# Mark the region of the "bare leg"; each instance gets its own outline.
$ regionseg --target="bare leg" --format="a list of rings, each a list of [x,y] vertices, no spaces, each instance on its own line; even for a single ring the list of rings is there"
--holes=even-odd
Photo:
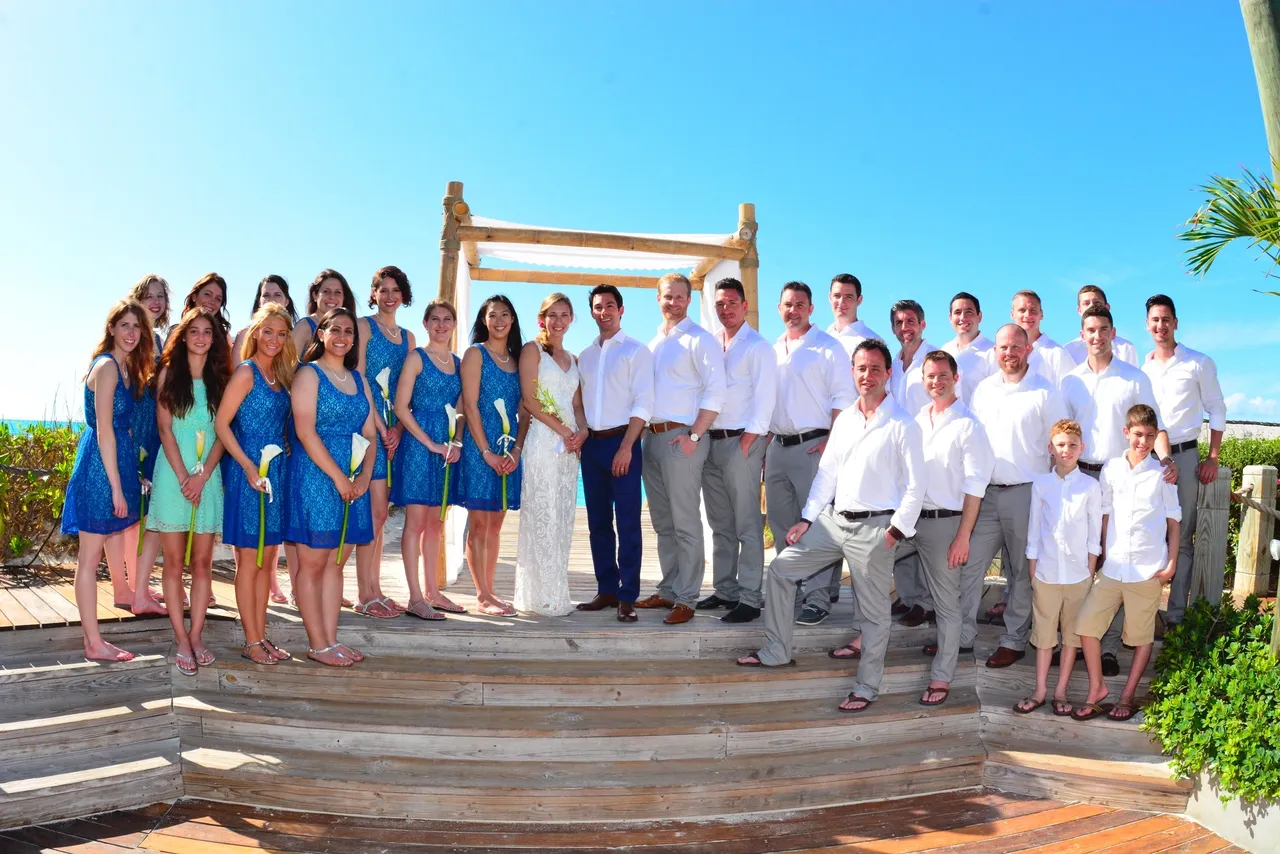
[[[297,590],[297,580],[300,564],[297,547],[295,544],[285,542],[283,546],[286,558],[286,566],[290,581],[291,593],[296,602]]]
[[[150,580],[161,548],[159,532],[147,531],[142,534],[142,553],[138,555],[138,526],[134,526],[124,533],[123,552],[128,582],[133,591],[131,610],[135,615],[154,614],[166,614],[166,609],[150,593]]]
[[[165,532],[160,535],[165,559],[162,574],[162,586],[167,610],[174,633],[178,654],[188,657],[192,656],[191,639],[186,627],[183,603],[183,567],[185,556],[186,534],[181,532]],[[193,561],[195,555],[193,542]]]
[[[347,546],[342,562],[343,566],[326,565],[322,591],[322,605],[328,644],[333,644],[348,658],[356,662],[362,661],[364,657],[359,650],[339,642],[337,636],[337,631],[341,608],[345,565],[353,550],[353,546]]]
[[[468,565],[481,607],[498,605],[490,580],[491,576],[486,570],[488,564],[489,530],[493,517],[499,514],[491,511],[472,511],[469,515],[468,535],[466,547]]]
[[[288,602],[288,598],[283,592],[279,584],[277,560],[273,560],[269,566],[269,573],[268,580],[270,601],[279,604],[284,604]],[[264,557],[264,568],[268,566]],[[273,547],[273,552],[279,548]]]
[[[356,550],[358,597],[360,602],[368,602],[373,599],[382,598],[380,582],[381,561],[383,550],[383,534],[389,511],[389,491],[384,478],[371,481],[369,490],[374,536],[370,543],[358,546]]]
[[[113,602],[131,607],[134,600],[133,591],[130,587],[126,569],[124,553],[124,532],[112,535],[104,545],[105,556],[113,589]],[[116,540],[113,548],[109,541],[112,538]]]
[[[193,653],[199,658],[209,659],[209,651],[201,638],[212,591],[211,582],[212,559],[215,534],[196,534],[193,539],[191,569],[192,579],[189,635]]]
[[[264,565],[260,569],[256,564],[256,549],[236,548],[236,557],[237,569],[235,579],[236,602],[247,644],[251,645],[262,639],[265,620],[265,600],[260,600],[258,594],[262,578],[267,567],[267,560],[276,547],[266,547],[264,551]]]
[[[1149,661],[1152,651],[1152,644],[1147,644],[1135,648],[1133,660],[1127,682],[1119,699],[1121,703],[1132,704],[1138,685]]]
[[[98,562],[104,551],[112,549],[111,540],[115,540],[115,549],[123,549],[123,534],[106,535],[83,533],[79,534],[79,554],[74,584],[77,605],[82,625],[85,657],[92,660],[113,661],[129,661],[134,655],[103,640],[100,633],[97,618],[97,576]]]
[[[1064,646],[1061,651],[1058,681],[1054,693],[1055,704],[1059,702],[1070,704],[1069,697],[1069,685],[1077,654],[1077,647]]]
[[[1089,689],[1086,699],[1086,703],[1099,703],[1108,696],[1108,689],[1104,680],[1101,667],[1101,641],[1097,638],[1081,635],[1080,638],[1082,651],[1089,677]]]
[[[328,584],[327,574],[338,574],[340,595],[341,576],[334,564],[334,551],[330,549],[315,549],[299,544],[296,548],[299,565],[295,588],[295,593],[307,636],[309,647],[313,650],[324,650],[334,645],[326,634],[325,589]],[[315,660],[330,666],[349,666],[350,662],[334,649],[326,652],[309,653]]]
[[[433,507],[428,510],[425,529],[421,536],[421,544],[423,559],[423,589],[426,597],[431,601],[439,600],[441,596],[437,579],[439,568],[439,548],[445,525]]]
[[[509,607],[509,603],[497,596],[495,587],[496,567],[500,549],[501,539],[501,528],[506,514],[505,510],[493,513],[493,518],[490,520],[486,536],[487,540],[485,570],[488,589],[496,602],[505,607]]]
[[[421,505],[410,505],[405,508],[405,518],[401,539],[402,555],[409,595],[409,603],[411,607],[415,604],[424,600],[422,587],[419,583],[418,569],[423,543],[423,536],[426,525],[426,518],[431,515],[432,509]]]

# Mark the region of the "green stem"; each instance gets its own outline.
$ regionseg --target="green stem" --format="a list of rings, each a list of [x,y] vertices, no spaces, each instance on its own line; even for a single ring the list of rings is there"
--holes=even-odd
[[[441,521],[445,521],[448,505],[448,499],[450,476],[450,468],[447,461],[444,470],[444,484],[440,516]]]
[[[265,493],[259,492],[260,506],[260,521],[256,561],[257,567],[261,568],[264,556],[265,538],[265,520],[266,498]]]
[[[339,545],[337,550],[336,565],[341,566],[343,561],[343,553],[345,549],[345,539],[347,531],[350,508],[350,502],[345,502],[344,513]]]
[[[190,566],[191,562],[191,556],[196,514],[196,507],[193,503],[192,508],[191,517],[185,551],[185,565]]]

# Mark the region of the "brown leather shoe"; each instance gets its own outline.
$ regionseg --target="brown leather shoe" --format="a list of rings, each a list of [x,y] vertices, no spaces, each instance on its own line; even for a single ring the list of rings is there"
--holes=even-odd
[[[988,658],[985,665],[989,668],[1002,668],[1010,666],[1025,657],[1025,651],[1021,651],[1001,646]]]
[[[634,603],[636,608],[645,609],[671,608],[676,604],[670,600],[662,598],[659,594],[655,593],[643,600]]]
[[[617,618],[619,622],[637,622],[638,618],[634,607],[634,603],[626,602],[619,602],[617,610]]]
[[[911,607],[900,620],[900,625],[907,627],[916,627],[922,625],[926,620],[926,611],[918,604]]]
[[[600,611],[612,607],[618,606],[619,602],[617,596],[612,594],[597,594],[593,599],[588,602],[580,603],[576,606],[576,610],[585,611]]]
[[[664,620],[664,624],[670,625],[674,625],[686,623],[694,617],[695,613],[693,609],[686,605],[681,604],[675,606]]]

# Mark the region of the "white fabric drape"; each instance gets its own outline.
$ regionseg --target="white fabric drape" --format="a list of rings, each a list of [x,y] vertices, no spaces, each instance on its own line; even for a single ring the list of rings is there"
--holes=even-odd
[[[453,506],[449,512],[443,533],[446,542],[445,549],[446,575],[447,583],[451,585],[457,580],[465,561],[465,538],[467,511],[460,506]],[[470,325],[470,300],[472,284],[468,264],[463,253],[459,252],[456,281],[455,308],[457,316],[456,329],[456,352],[461,357],[469,345]]]

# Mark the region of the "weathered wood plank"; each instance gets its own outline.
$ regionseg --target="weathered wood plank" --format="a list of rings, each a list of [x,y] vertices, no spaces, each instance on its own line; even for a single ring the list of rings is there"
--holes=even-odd
[[[1192,575],[1189,593],[1191,601],[1203,597],[1215,604],[1220,603],[1225,582],[1223,576],[1226,563],[1229,515],[1231,511],[1230,490],[1232,470],[1220,465],[1215,482],[1208,484],[1201,483],[1198,488]]]
[[[28,611],[12,592],[13,588],[0,586],[0,611],[14,628],[28,628],[39,627],[39,620]]]
[[[50,626],[64,626],[69,623],[60,613],[51,607],[32,589],[23,587],[14,587],[9,589],[10,594],[21,603],[24,608],[28,611],[41,627]]]

